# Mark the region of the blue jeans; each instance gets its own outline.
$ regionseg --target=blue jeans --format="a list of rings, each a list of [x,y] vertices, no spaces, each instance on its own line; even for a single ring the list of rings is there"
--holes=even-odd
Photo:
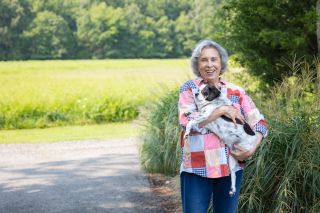
[[[181,194],[183,213],[207,213],[208,206],[212,197],[214,213],[236,213],[237,209],[238,201],[240,193],[240,188],[243,170],[236,171],[236,194],[232,197],[230,197],[229,193],[231,185],[231,176],[224,177],[218,178],[205,178],[195,174],[184,172],[181,173],[180,178],[181,190]]]

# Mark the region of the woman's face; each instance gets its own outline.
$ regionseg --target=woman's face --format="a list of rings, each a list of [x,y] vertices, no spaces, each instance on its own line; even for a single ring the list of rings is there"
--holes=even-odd
[[[219,78],[221,71],[221,59],[219,53],[215,48],[209,47],[203,49],[199,58],[198,64],[198,68],[201,76],[202,78],[210,83],[217,83],[219,82]]]

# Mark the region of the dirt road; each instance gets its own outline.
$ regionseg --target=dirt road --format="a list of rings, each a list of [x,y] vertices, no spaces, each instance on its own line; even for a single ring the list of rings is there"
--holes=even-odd
[[[137,140],[133,138],[104,141],[63,142],[44,144],[24,144],[0,145],[0,213],[62,213],[107,212],[113,213],[130,212],[137,212],[141,213],[150,212],[165,212],[162,208],[157,205],[157,197],[151,192],[148,180],[140,169],[138,161]]]

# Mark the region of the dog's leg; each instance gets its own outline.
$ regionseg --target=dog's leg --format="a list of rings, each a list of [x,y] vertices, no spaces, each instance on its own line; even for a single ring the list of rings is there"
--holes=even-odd
[[[192,128],[198,124],[197,120],[195,119],[190,121],[189,121],[187,125],[186,126],[186,130],[184,135],[184,139],[187,139],[190,133]]]
[[[186,126],[186,130],[184,135],[184,139],[187,139],[189,135],[192,128],[193,127],[194,127],[203,121],[206,120],[207,116],[208,115],[199,115],[199,116],[192,120],[188,122],[188,124]]]
[[[235,170],[237,165],[237,161],[234,157],[230,155],[229,158],[229,166],[231,178],[231,189],[229,193],[229,194],[232,198],[235,194],[236,190],[235,182],[236,184],[236,177]]]
[[[186,130],[184,136],[185,141],[188,137],[193,126],[196,124],[194,120],[193,120],[189,122],[188,123],[186,126]]]

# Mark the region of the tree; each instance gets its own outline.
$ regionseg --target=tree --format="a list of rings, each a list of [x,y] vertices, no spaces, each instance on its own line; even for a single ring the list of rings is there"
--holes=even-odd
[[[21,0],[0,0],[0,60],[8,60],[14,58],[18,59],[23,58],[23,39],[21,39],[21,34],[30,21],[31,15],[29,5],[25,1]]]
[[[83,10],[77,21],[77,29],[78,27],[77,36],[79,41],[79,45],[83,48],[82,56],[85,57],[103,58],[110,57],[120,57],[121,54],[119,52],[115,47],[119,42],[118,37],[121,32],[125,29],[125,24],[123,16],[123,10],[119,8],[108,7],[105,3],[101,3],[92,5],[89,10]]]
[[[320,0],[317,0],[316,11],[317,9],[317,43],[318,45],[317,44],[318,50],[318,55],[320,55]]]
[[[72,31],[70,30],[66,21],[61,17],[52,12],[45,11],[43,12],[39,12],[28,28],[24,33],[23,31],[23,36],[28,42],[28,51],[31,59],[51,59],[68,58],[72,58],[72,51],[74,48],[75,41],[72,35]]]
[[[239,59],[242,64],[248,67],[253,74],[260,76],[267,82],[272,84],[275,81],[281,80],[283,76],[288,74],[284,68],[279,65],[284,57],[287,58],[293,55],[311,57],[317,54],[316,21],[316,0],[304,1],[287,0],[269,1],[233,0],[228,0],[225,7],[228,11],[229,25],[229,34],[226,40],[229,41],[227,46],[235,51],[240,53]]]
[[[175,29],[177,42],[179,46],[178,47],[181,53],[181,55],[190,55],[192,50],[194,47],[197,41],[201,40],[201,35],[196,30],[195,25],[194,27],[195,22],[192,22],[193,18],[191,14],[190,13],[186,14],[185,12],[182,12],[175,22]]]
[[[316,10],[317,10],[317,40],[318,54],[318,58],[320,55],[320,0],[317,0]],[[318,101],[320,104],[320,66],[318,66],[317,69],[317,87]]]
[[[41,12],[45,11],[49,11],[54,13],[64,18],[64,19],[68,24],[69,27],[72,31],[76,31],[76,22],[77,12],[81,5],[85,5],[86,0],[74,0],[70,1],[60,0],[29,0],[31,7],[32,5],[32,10],[35,14]]]
[[[197,42],[204,39],[211,39],[223,44],[225,34],[224,36],[225,28],[222,26],[225,24],[223,11],[221,8],[221,2],[216,0],[217,1],[207,0],[194,0],[190,10],[182,10],[179,16],[175,21],[176,38],[178,39],[179,48],[182,52],[182,55],[190,55],[192,50]]]
[[[137,4],[133,3],[129,4],[131,5],[127,5],[123,11],[124,25],[125,25],[123,29],[122,30],[123,32],[118,36],[120,41],[115,48],[121,52],[121,56],[118,57],[129,58],[133,58],[141,56],[143,51],[145,51],[145,42],[147,41],[142,42],[140,39],[140,33],[144,27],[146,21],[144,16],[141,12],[140,9]]]

